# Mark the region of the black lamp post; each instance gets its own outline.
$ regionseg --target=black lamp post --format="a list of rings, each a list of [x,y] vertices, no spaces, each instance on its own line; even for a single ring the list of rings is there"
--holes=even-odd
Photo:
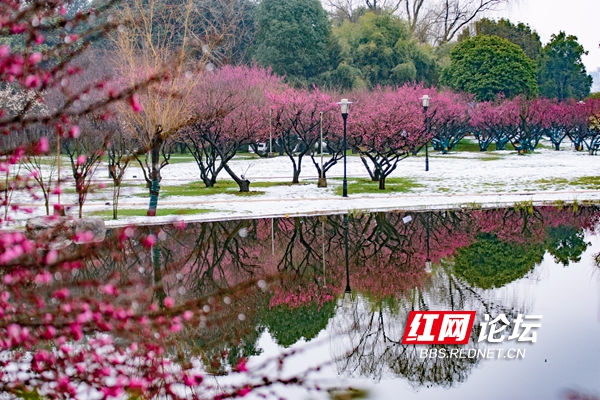
[[[423,109],[424,114],[425,130],[425,135],[427,135],[427,113],[426,115],[429,105],[430,97],[426,94],[421,98]],[[426,150],[426,154],[425,171],[429,171],[428,149],[428,144],[429,140],[427,140],[425,150]]]
[[[347,164],[346,160],[347,138],[347,129],[346,131],[347,120],[350,104],[353,104],[347,99],[343,99],[336,104],[340,105],[342,117],[343,117],[343,147],[344,155],[343,153],[344,165],[343,190],[343,197],[348,197],[347,192],[347,169],[346,164]]]

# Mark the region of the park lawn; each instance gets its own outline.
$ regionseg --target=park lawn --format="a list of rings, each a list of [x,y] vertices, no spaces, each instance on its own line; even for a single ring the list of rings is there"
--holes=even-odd
[[[266,192],[253,190],[255,188],[264,188],[278,186],[291,186],[290,182],[252,182],[250,185],[250,192],[244,193],[239,192],[239,186],[232,180],[221,180],[216,183],[214,187],[209,188],[205,187],[203,181],[197,181],[181,185],[169,185],[161,186],[160,195],[165,197],[172,196],[198,196],[218,194],[229,194],[243,196],[250,196],[263,194]],[[148,193],[138,193],[137,197],[147,197]]]
[[[404,178],[387,178],[385,182],[386,190],[379,190],[379,182],[368,179],[353,179],[348,182],[348,195],[357,194],[372,193],[376,194],[381,193],[408,193],[416,189],[425,187],[425,185],[419,183],[415,180],[411,178]],[[342,195],[343,189],[341,185],[336,188],[336,195]]]
[[[484,154],[492,151],[496,151],[496,143],[492,143],[488,148],[486,152],[481,152],[480,150],[478,141],[474,138],[462,138],[452,151],[453,152],[475,152]],[[514,147],[511,143],[507,143],[504,150],[515,151]]]
[[[202,214],[214,211],[215,210],[203,209],[186,209],[164,208],[157,208],[157,216],[169,216]],[[118,217],[124,217],[147,216],[147,209],[123,209],[119,208],[118,213]],[[94,211],[88,214],[95,216],[105,218],[112,218],[113,213],[111,208],[110,210]]]
[[[565,189],[567,186],[583,188],[584,189],[595,190],[600,189],[600,176],[581,176],[583,177],[572,178],[574,179],[558,178],[549,178],[539,179],[533,182],[538,185],[539,185],[541,190],[558,189]]]

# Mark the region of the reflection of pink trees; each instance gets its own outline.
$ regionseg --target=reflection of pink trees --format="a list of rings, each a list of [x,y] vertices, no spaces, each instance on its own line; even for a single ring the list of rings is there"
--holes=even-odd
[[[261,309],[282,305],[295,309],[313,304],[322,305],[343,293],[345,278],[342,215],[329,217],[280,219],[274,223],[275,255],[270,255],[271,220],[217,222],[204,224],[115,230],[104,247],[76,245],[58,250],[36,244],[18,233],[4,234],[0,243],[3,264],[0,326],[3,349],[30,348],[30,353],[12,353],[11,359],[0,361],[5,370],[12,363],[21,363],[36,378],[25,383],[19,375],[10,375],[12,382],[2,381],[3,389],[13,392],[24,386],[70,392],[84,381],[97,389],[119,394],[128,386],[138,387],[144,396],[152,396],[180,382],[205,392],[211,390],[190,363],[190,354],[199,357],[213,373],[226,373],[245,355],[254,354]],[[405,311],[442,304],[451,297],[455,308],[468,306],[505,311],[503,304],[491,304],[472,286],[453,274],[452,267],[440,268],[432,275],[425,273],[425,261],[429,258],[436,264],[478,240],[479,231],[496,236],[502,243],[543,243],[548,227],[593,228],[598,220],[598,212],[592,208],[566,209],[542,208],[509,210],[467,210],[411,214],[412,220],[404,223],[405,213],[373,213],[349,218],[350,279],[353,291],[362,294],[378,307],[373,308],[365,332],[378,331],[388,341],[398,341],[390,327],[388,307]],[[369,369],[380,368],[379,361],[419,369],[420,373],[411,375],[411,380],[444,384],[450,375],[432,375],[431,364],[417,363],[410,348],[393,345],[380,360],[371,357]],[[322,281],[321,248],[324,243],[327,251],[326,281]],[[51,378],[42,371],[53,371],[64,386],[49,387]],[[103,368],[120,379],[117,386],[110,384]],[[159,375],[161,367],[174,370],[169,376]],[[399,366],[394,373],[407,376],[408,371]],[[86,345],[68,345],[84,339],[89,339]],[[270,292],[260,290],[268,281]],[[428,289],[432,282],[436,290]]]

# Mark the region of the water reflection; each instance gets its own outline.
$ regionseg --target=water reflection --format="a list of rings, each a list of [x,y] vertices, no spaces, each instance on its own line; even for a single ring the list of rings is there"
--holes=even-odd
[[[192,356],[199,357],[212,374],[226,374],[241,360],[260,354],[257,341],[267,330],[278,346],[289,347],[302,340],[309,341],[325,332],[330,336],[332,357],[339,375],[379,380],[399,376],[414,388],[435,386],[449,388],[467,380],[481,359],[420,358],[418,346],[400,344],[408,313],[412,310],[477,310],[477,316],[503,313],[510,317],[531,312],[531,295],[521,290],[504,291],[508,284],[522,278],[536,279],[536,268],[547,252],[563,267],[578,261],[589,245],[584,235],[596,227],[600,213],[595,207],[559,208],[546,207],[513,209],[436,211],[407,214],[400,212],[232,221],[113,230],[104,247],[98,248],[88,260],[87,276],[125,286],[135,281],[148,296],[144,308],[158,299],[161,304],[166,297],[174,298],[177,304],[194,304],[201,317],[185,325],[169,349],[184,362]],[[348,285],[352,288],[352,307],[339,307],[338,300],[343,297]],[[478,342],[478,319],[467,347],[476,349],[486,345]],[[156,238],[156,242],[146,243],[149,235]]]

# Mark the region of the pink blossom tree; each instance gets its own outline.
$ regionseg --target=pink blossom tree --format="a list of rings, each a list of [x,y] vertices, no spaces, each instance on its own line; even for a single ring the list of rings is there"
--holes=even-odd
[[[414,87],[404,86],[398,89],[380,88],[371,91],[358,94],[351,114],[349,114],[348,127],[349,143],[359,154],[363,163],[373,180],[379,181],[379,189],[385,190],[385,178],[396,169],[400,161],[409,156],[411,151],[425,144],[431,138],[431,132],[424,134],[424,118],[419,98],[422,93]]]
[[[478,103],[469,109],[470,123],[473,134],[478,140],[480,151],[486,151],[491,144],[495,141],[497,150],[504,150],[505,146],[508,142],[507,127],[512,124],[505,112],[503,98],[492,102],[484,102]]]
[[[465,95],[451,92],[439,92],[432,91],[431,96],[430,107],[427,114],[427,131],[433,133],[432,142],[433,148],[444,153],[451,151],[468,132],[469,124],[469,119],[468,108],[473,104],[472,99]]]
[[[524,154],[532,152],[537,146],[542,137],[546,135],[551,125],[550,117],[552,101],[542,98],[530,100],[522,97],[516,97],[506,102],[505,113],[507,111],[513,125],[509,137],[510,141],[519,154]]]
[[[268,128],[268,107],[264,93],[281,84],[280,79],[272,75],[270,71],[257,67],[250,68],[241,66],[237,67],[225,66],[213,72],[204,74],[195,90],[192,122],[183,132],[183,137],[188,148],[193,155],[200,170],[200,176],[206,187],[213,187],[219,173],[224,168],[244,193],[249,191],[249,181],[236,173],[227,164],[236,154],[241,145],[254,142],[263,137]]]
[[[598,142],[598,138],[600,134],[600,126],[598,116],[600,109],[600,102],[596,99],[589,99],[583,102],[571,103],[570,111],[560,123],[566,131],[567,129],[567,135],[574,145],[576,150],[580,151],[584,150],[584,146],[591,151]]]
[[[291,160],[293,167],[292,184],[299,183],[303,157],[315,151],[315,145],[319,140],[319,128],[321,112],[327,113],[337,108],[336,103],[325,93],[315,88],[311,91],[289,88],[279,91],[271,91],[267,95],[272,111],[274,130],[284,151]],[[332,120],[329,115],[326,120],[329,124]]]

